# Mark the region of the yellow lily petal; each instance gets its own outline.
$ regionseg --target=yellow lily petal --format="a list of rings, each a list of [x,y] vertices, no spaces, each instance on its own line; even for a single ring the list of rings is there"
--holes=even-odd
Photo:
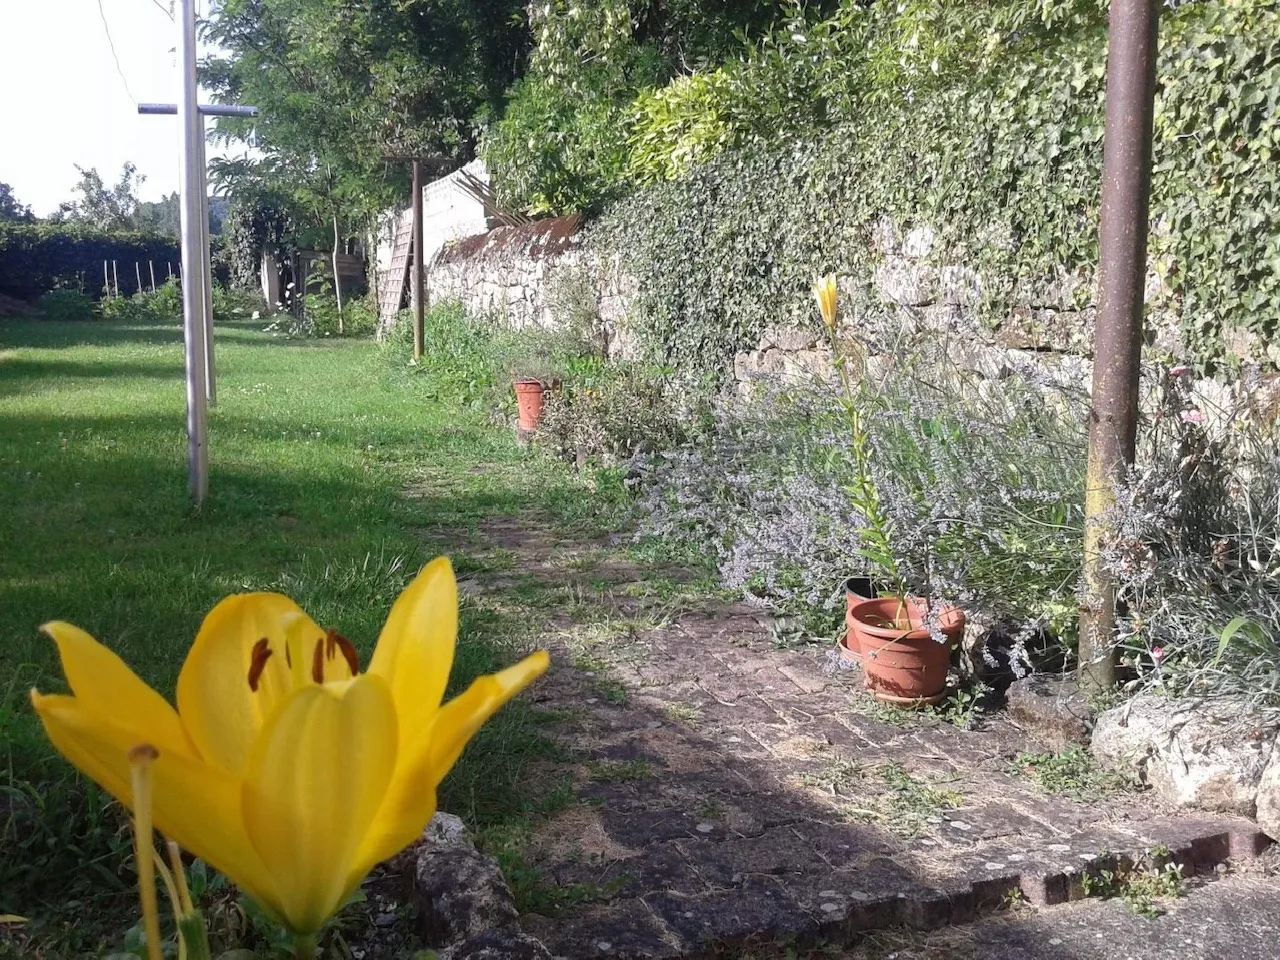
[[[374,827],[361,849],[358,859],[363,871],[395,854],[418,838],[436,810],[436,788],[455,763],[469,740],[494,713],[547,670],[550,660],[545,651],[538,651],[497,674],[479,677],[462,694],[445,704],[437,713],[430,729],[418,731],[411,740],[400,744],[401,758]]]
[[[399,721],[402,742],[408,743],[422,735],[440,706],[451,670],[457,634],[457,589],[453,570],[447,558],[438,558],[425,566],[397,599],[380,634],[368,671],[384,678],[390,687]]]
[[[54,621],[40,627],[57,645],[65,677],[73,693],[85,710],[109,717],[116,716],[126,704],[131,726],[147,732],[147,741],[163,751],[194,755],[194,751],[177,714],[167,701],[147,685],[114,653],[84,631],[67,623]]]
[[[242,772],[258,730],[295,687],[309,681],[310,659],[315,643],[327,635],[292,600],[280,594],[256,593],[228,596],[207,615],[182,668],[177,685],[178,712],[191,739],[205,758],[234,773]],[[255,678],[256,692],[249,683],[255,647],[264,638],[270,652]]]
[[[161,748],[153,767],[154,781],[153,817],[157,829],[231,879],[239,888],[269,908],[273,906],[272,881],[242,829],[238,783],[224,772],[186,754]],[[132,802],[131,770],[127,752],[143,743],[153,743],[147,732],[127,728],[100,714],[89,710],[77,697],[41,695],[32,691],[32,703],[53,746],[75,766],[128,808]]]
[[[294,691],[265,726],[252,748],[245,771],[242,799],[245,830],[275,883],[281,915],[294,933],[309,934],[319,929],[363,875],[354,871],[357,852],[377,813],[395,766],[398,732],[392,697],[381,677],[364,675],[344,684],[302,687]]]

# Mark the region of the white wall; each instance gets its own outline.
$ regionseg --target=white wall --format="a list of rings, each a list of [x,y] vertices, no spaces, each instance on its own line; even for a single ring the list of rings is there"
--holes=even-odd
[[[424,262],[429,261],[444,244],[454,239],[486,233],[497,223],[489,219],[481,202],[463,191],[457,184],[459,173],[464,172],[484,182],[490,182],[483,160],[476,159],[460,170],[423,187],[424,239]],[[389,212],[382,220],[382,228],[377,239],[377,267],[380,277],[390,266],[396,232],[402,223],[408,224],[412,217],[412,210],[408,208],[397,213]]]

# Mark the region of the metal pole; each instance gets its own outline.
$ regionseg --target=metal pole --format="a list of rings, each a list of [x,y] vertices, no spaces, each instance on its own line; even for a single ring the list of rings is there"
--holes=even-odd
[[[136,290],[135,292],[139,294],[143,292],[140,271],[140,264],[135,260],[135,266]]]
[[[197,507],[204,501],[208,485],[207,418],[205,378],[205,343],[202,323],[203,289],[203,245],[200,222],[203,207],[200,197],[202,178],[198,165],[200,158],[200,116],[197,109],[195,0],[178,0],[178,59],[181,80],[177,105],[179,128],[181,263],[185,352],[189,475],[189,491]]]
[[[113,298],[118,298],[120,295],[119,288],[117,262],[114,258],[111,262],[112,266],[112,276],[114,284],[114,291]]]
[[[420,160],[414,159],[412,163],[412,188],[413,192],[412,207],[413,259],[411,283],[412,287],[411,292],[414,317],[414,360],[420,360],[424,351],[424,307],[423,274],[423,199],[422,166]]]
[[[210,406],[216,405],[216,379],[214,359],[214,341],[212,293],[212,271],[210,251],[210,237],[206,147],[203,114],[200,119],[199,156],[199,178],[202,215],[201,220],[203,279],[204,341],[205,345],[206,395]]]
[[[156,288],[154,265],[153,261],[149,261],[149,270],[151,285],[151,292],[155,294]]]
[[[1100,232],[1100,263],[1086,493],[1084,557],[1085,593],[1081,607],[1079,649],[1081,682],[1094,688],[1108,689],[1116,683],[1115,618],[1115,586],[1101,565],[1100,549],[1107,536],[1105,514],[1113,499],[1114,485],[1133,461],[1135,449],[1149,215],[1159,0],[1113,0],[1111,8]]]
[[[104,297],[109,299],[111,288],[110,277],[108,267],[108,262],[105,258],[103,262],[104,272]]]

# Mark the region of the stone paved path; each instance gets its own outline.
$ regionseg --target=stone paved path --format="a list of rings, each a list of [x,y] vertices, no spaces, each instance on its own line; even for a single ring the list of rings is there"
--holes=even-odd
[[[1003,715],[988,717],[978,730],[964,731],[941,719],[880,709],[862,693],[857,672],[830,672],[824,650],[779,648],[772,640],[769,616],[741,604],[677,603],[650,594],[655,575],[555,538],[535,527],[503,520],[485,529],[490,548],[517,557],[522,576],[559,583],[610,607],[604,631],[550,611],[545,636],[555,664],[534,695],[561,714],[553,732],[575,759],[564,767],[574,779],[578,801],[537,829],[525,857],[574,904],[553,917],[525,915],[523,927],[564,957],[737,956],[733,945],[748,942],[846,942],[856,932],[903,925],[925,928],[966,921],[1021,896],[1035,904],[1054,904],[1080,897],[1083,872],[1168,851],[1192,872],[1227,859],[1253,857],[1266,842],[1249,821],[1164,815],[1140,794],[1122,793],[1088,804],[1045,793],[1013,764],[1018,753],[1040,749]],[[463,590],[481,594],[511,587],[510,575],[492,573],[463,582]]]
[[[1232,875],[1218,881],[1191,886],[1182,897],[1166,904],[1163,916],[1137,916],[1118,900],[1083,900],[1043,910],[1017,910],[963,927],[931,933],[892,932],[869,938],[844,956],[849,960],[1056,960],[1274,960],[1280,953],[1280,880],[1274,876]]]

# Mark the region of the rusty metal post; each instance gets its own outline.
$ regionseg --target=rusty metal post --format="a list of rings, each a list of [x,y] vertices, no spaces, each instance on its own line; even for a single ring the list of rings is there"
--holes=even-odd
[[[424,237],[422,165],[420,159],[413,159],[412,164],[412,232],[413,260],[411,274],[411,294],[414,318],[414,360],[421,360],[424,350],[424,317],[425,301],[423,285],[424,262],[423,253]]]
[[[1116,682],[1114,584],[1100,565],[1100,547],[1105,537],[1105,514],[1113,499],[1114,484],[1133,461],[1135,448],[1149,217],[1159,0],[1115,0],[1111,3],[1100,229],[1100,261],[1086,491],[1084,557],[1085,594],[1081,607],[1079,649],[1081,682],[1096,689],[1109,689]]]

